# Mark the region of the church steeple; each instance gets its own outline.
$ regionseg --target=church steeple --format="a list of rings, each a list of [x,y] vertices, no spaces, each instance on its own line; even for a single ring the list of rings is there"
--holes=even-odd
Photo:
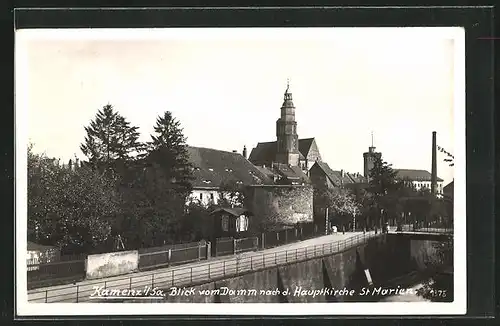
[[[292,94],[290,91],[290,87],[289,80],[287,80],[287,87],[284,94],[284,100],[281,109],[281,114],[276,123],[277,149],[276,162],[295,166],[299,166],[298,136],[297,133],[297,123],[295,120],[295,107],[292,100]]]

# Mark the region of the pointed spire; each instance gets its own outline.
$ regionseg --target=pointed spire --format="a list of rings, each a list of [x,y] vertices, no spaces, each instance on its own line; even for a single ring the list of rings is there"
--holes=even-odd
[[[284,98],[285,101],[289,100],[290,102],[292,99],[292,95],[289,91],[290,85],[290,80],[291,79],[287,78],[287,87],[285,91]]]

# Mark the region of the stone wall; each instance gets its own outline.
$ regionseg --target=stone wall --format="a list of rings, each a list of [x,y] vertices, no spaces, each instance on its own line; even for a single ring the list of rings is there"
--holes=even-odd
[[[363,288],[368,289],[368,285],[365,274],[365,269],[369,270],[375,288],[383,287],[388,281],[415,271],[422,271],[426,270],[425,257],[433,254],[435,241],[415,240],[395,235],[387,235],[372,239],[366,243],[354,248],[333,255],[321,257],[247,273],[226,279],[194,286],[194,295],[188,296],[168,296],[169,290],[165,289],[167,302],[211,302],[234,303],[287,303],[361,301],[371,298],[360,295]],[[324,288],[332,288],[340,291],[335,294],[329,293],[307,294],[303,291],[320,290]],[[248,291],[255,290],[256,294]],[[200,294],[200,289],[204,294]]]
[[[311,186],[255,186],[249,188],[246,197],[246,206],[254,215],[252,224],[256,227],[262,226],[264,227],[286,225],[293,225],[299,222],[306,223],[313,221],[313,190]]]
[[[139,256],[138,251],[128,251],[89,255],[86,262],[86,279],[94,279],[125,274],[139,270],[138,267]]]

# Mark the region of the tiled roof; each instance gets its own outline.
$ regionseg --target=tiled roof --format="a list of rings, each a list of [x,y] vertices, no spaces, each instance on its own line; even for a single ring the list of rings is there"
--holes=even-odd
[[[276,176],[277,176],[277,174],[271,170],[270,171],[270,167],[256,166],[257,169],[267,176],[272,179]]]
[[[351,179],[353,183],[367,183],[368,181],[362,174],[358,173],[347,173],[347,176]]]
[[[310,183],[309,177],[297,166],[288,166],[284,164],[275,163],[271,166],[264,167],[260,166],[256,166],[256,168],[271,179],[283,177],[289,180],[304,183]]]
[[[307,156],[309,153],[309,151],[315,139],[313,138],[308,138],[304,139],[299,139],[299,150],[304,157],[308,157]]]
[[[397,176],[402,179],[408,179],[412,181],[431,181],[431,173],[425,170],[403,169],[394,169],[395,172],[397,172]],[[438,177],[437,176],[437,181],[441,182],[444,180]]]
[[[258,143],[256,147],[252,149],[249,158],[250,161],[257,165],[268,164],[268,165],[275,160],[277,146],[276,141],[272,142],[262,142]],[[304,139],[298,139],[299,145],[300,159],[304,160],[307,156],[314,140],[314,138],[308,138]]]
[[[330,181],[335,186],[339,186],[344,184],[363,183],[367,182],[363,176],[352,173],[347,173],[345,172],[332,170],[326,162],[318,161],[314,163],[323,171]]]
[[[302,171],[300,167],[296,166],[289,166],[285,164],[275,164],[273,165],[274,171],[275,171],[280,175],[291,181],[309,183],[309,179],[307,175]]]
[[[230,182],[244,185],[267,184],[273,184],[272,180],[246,159],[241,154],[213,149],[197,147],[188,147],[190,161],[194,166],[193,174],[195,179],[192,183],[194,188],[218,188],[221,184]]]
[[[276,156],[276,146],[277,148],[276,142],[265,142],[261,143],[258,143],[256,147],[252,149],[249,157],[249,161],[250,161],[257,165],[268,164],[274,160]]]
[[[251,215],[251,212],[243,208],[219,208],[210,213],[210,214],[214,214],[221,211],[226,212],[232,215],[237,217],[241,215],[246,214]]]

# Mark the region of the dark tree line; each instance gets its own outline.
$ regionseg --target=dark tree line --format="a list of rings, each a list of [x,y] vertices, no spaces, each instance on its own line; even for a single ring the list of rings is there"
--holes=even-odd
[[[134,126],[108,104],[98,111],[94,119],[85,128],[86,136],[80,148],[87,160],[80,162],[74,160],[62,165],[59,161],[33,152],[31,146],[28,150],[28,240],[44,244],[56,245],[69,252],[87,252],[99,250],[103,251],[116,249],[117,239],[128,249],[196,239],[197,231],[183,218],[186,214],[185,205],[188,196],[191,191],[192,167],[189,162],[186,140],[180,124],[169,111],[158,117],[149,141],[144,143],[139,141],[138,127]]]
[[[447,214],[444,201],[432,195],[430,189],[424,188],[417,190],[410,180],[397,178],[397,172],[392,169],[391,165],[383,161],[381,157],[377,157],[374,162],[374,166],[370,173],[370,182],[367,191],[367,209],[365,210],[369,225],[381,227],[386,223],[392,222],[401,227],[402,224],[411,224],[421,227],[429,226],[431,222],[437,222],[440,218],[444,218]]]
[[[413,224],[417,226],[428,226],[431,221],[437,221],[448,214],[445,209],[446,204],[443,200],[432,196],[428,189],[421,189],[417,191],[410,181],[398,178],[397,174],[387,162],[383,161],[382,157],[375,157],[374,165],[370,172],[370,179],[369,184],[363,187],[359,185],[351,188],[345,187],[338,187],[330,189],[324,188],[315,188],[314,195],[315,207],[328,208],[330,221],[342,228],[352,228],[355,220],[355,226],[359,229],[363,228],[370,229],[376,228],[381,229],[385,223],[396,224],[400,227],[404,224]],[[319,214],[326,214],[322,210]]]

